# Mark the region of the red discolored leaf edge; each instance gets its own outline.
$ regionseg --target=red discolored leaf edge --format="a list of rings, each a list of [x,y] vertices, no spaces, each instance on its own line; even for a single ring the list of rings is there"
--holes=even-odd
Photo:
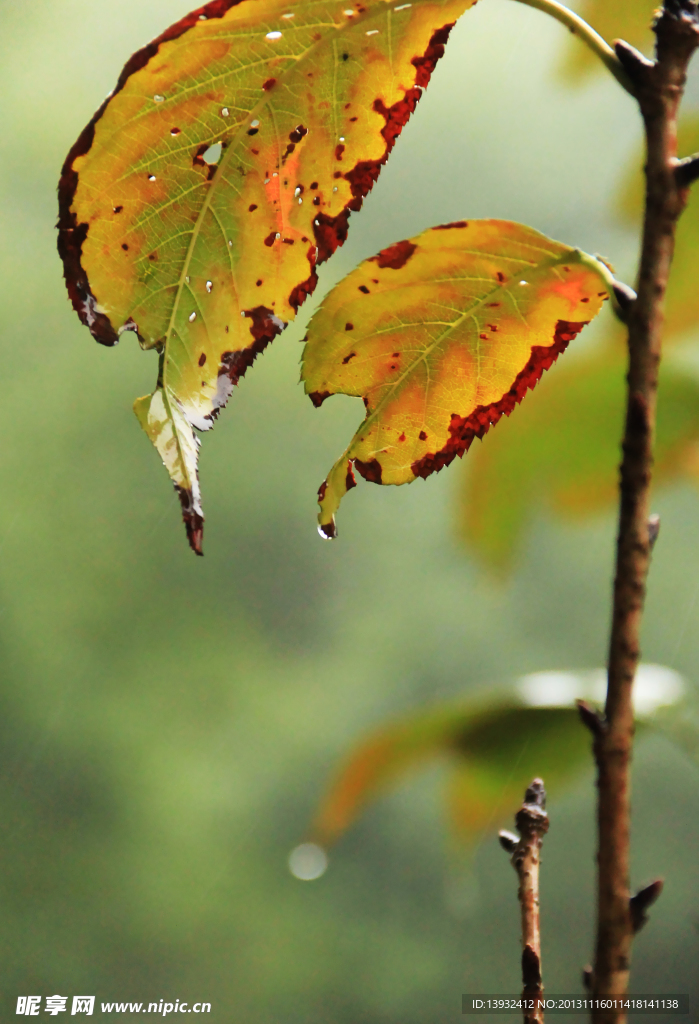
[[[374,185],[395,144],[396,140],[416,107],[438,61],[442,56],[451,31],[455,23],[451,22],[435,30],[423,55],[414,57],[411,62],[416,69],[416,82],[414,86],[405,90],[403,98],[387,108],[379,97],[373,102],[373,110],[384,117],[385,124],[381,132],[386,144],[384,154],[378,159],[359,161],[344,177],[350,184],[352,198],[340,213],[332,217],[322,213],[314,220],[314,234],[318,252],[315,265],[323,264],[345,242],[348,233],[350,213],[360,211],[363,201]]]
[[[412,464],[411,469],[415,476],[423,479],[449,465],[457,455],[461,457],[467,452],[475,438],[482,438],[504,415],[509,416],[513,410],[522,400],[529,389],[533,389],[539,381],[544,371],[550,368],[559,356],[590,321],[574,322],[559,320],[556,325],[552,346],[533,346],[528,363],[517,376],[510,390],[497,401],[484,406],[479,406],[465,418],[453,412],[449,429],[450,437],[444,446],[436,452],[427,454]]]

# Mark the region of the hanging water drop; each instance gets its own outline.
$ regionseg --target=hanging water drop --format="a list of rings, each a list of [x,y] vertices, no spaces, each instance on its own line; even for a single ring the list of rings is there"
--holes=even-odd
[[[223,107],[221,111],[221,116],[225,117],[229,117],[230,115],[229,109],[227,107]]]
[[[211,293],[213,287],[213,283],[209,280],[207,280],[205,285],[207,293]]]
[[[282,34],[280,31],[272,31],[266,34],[265,38],[269,40],[275,40],[281,38]]]
[[[148,178],[149,182],[153,182],[156,181],[156,176],[154,175],[149,175]]]
[[[153,98],[154,102],[156,103],[160,103],[164,102],[165,97],[159,94],[155,94]]]
[[[194,322],[196,320],[196,316],[197,316],[196,312],[192,312],[188,318],[190,323]]]

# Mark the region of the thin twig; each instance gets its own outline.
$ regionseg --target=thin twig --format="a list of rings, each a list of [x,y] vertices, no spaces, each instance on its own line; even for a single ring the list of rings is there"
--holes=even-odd
[[[606,711],[593,741],[598,772],[598,924],[593,989],[595,997],[626,995],[633,929],[629,882],[629,774],[634,728],[632,686],[640,654],[639,639],[651,545],[657,527],[649,519],[649,492],[652,468],[657,386],[665,294],[673,251],[675,224],[686,204],[687,190],[678,184],[676,172],[676,121],[690,59],[699,42],[699,22],[696,0],[667,0],[655,23],[657,62],[637,62],[636,93],[645,127],[647,152],[645,213],[637,298],[628,310],[629,358],[627,405],[620,478],[620,504]],[[598,1010],[593,1013],[594,1024],[621,1024],[627,1017],[618,1010]]]
[[[610,45],[588,24],[580,16],[554,0],[519,0],[517,1],[546,13],[564,25],[587,45],[590,50],[600,59],[628,93],[635,95],[633,82],[626,72],[622,63]]]
[[[518,875],[519,881],[518,896],[521,910],[523,999],[526,1006],[531,1005],[532,1009],[525,1009],[523,1014],[524,1024],[543,1024],[544,1014],[540,1006],[543,995],[539,910],[539,877],[540,851],[543,837],[548,830],[549,822],[545,809],[546,793],[541,779],[535,779],[525,793],[523,805],[514,817],[519,834],[519,838],[508,832],[500,832],[500,843],[511,855],[511,861]]]

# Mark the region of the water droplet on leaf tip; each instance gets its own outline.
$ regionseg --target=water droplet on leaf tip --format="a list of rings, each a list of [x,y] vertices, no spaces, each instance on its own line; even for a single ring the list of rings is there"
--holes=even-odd
[[[338,191],[338,187],[336,186],[334,186],[332,191],[335,193]]]
[[[328,868],[328,859],[326,853],[321,847],[314,843],[307,842],[299,845],[291,851],[288,860],[289,870],[295,878],[305,881],[311,881],[320,878]]]
[[[258,119],[254,119],[251,123],[251,127],[254,127],[252,128],[259,126],[260,122],[260,120]]]
[[[370,36],[378,33],[379,30],[369,30],[364,33],[368,36]]]
[[[152,182],[156,181],[156,176],[154,175],[149,175],[148,178],[149,181]]]
[[[298,203],[300,206],[303,202],[303,200],[302,198],[298,198]]]
[[[354,10],[350,10],[348,9],[343,11],[343,14],[348,17],[352,17],[355,13]]]
[[[282,34],[280,31],[272,31],[266,34],[265,38],[269,40],[275,40],[281,38]]]
[[[284,19],[290,19],[295,17],[295,13],[293,12],[289,12],[282,15],[283,20]]]
[[[207,293],[211,293],[213,287],[213,283],[211,281],[207,281],[206,284],[206,289]]]
[[[155,103],[160,103],[164,102],[165,97],[161,95],[157,94],[155,95],[154,95],[153,99]]]
[[[229,109],[227,107],[223,107],[221,111],[221,115],[224,117],[229,117],[230,115]]]
[[[190,323],[195,321],[197,316],[196,312],[192,312],[188,318]]]
[[[345,137],[341,137],[343,136],[339,137],[339,141],[341,142],[345,142]]]
[[[523,286],[528,285],[528,283],[526,280],[522,280],[518,283]]]

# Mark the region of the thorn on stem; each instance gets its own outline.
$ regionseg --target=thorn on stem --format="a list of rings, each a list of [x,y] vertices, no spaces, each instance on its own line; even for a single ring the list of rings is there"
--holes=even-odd
[[[699,154],[695,154],[685,158],[676,160],[674,168],[674,172],[676,183],[679,188],[685,188],[691,185],[699,176]]]
[[[522,974],[524,987],[524,991],[538,992],[542,984],[541,965],[539,956],[532,946],[528,944],[524,947],[522,954]]]
[[[653,512],[648,519],[648,538],[651,551],[652,551],[658,538],[661,523],[659,514]]]
[[[648,80],[649,74],[655,67],[655,62],[646,58],[639,50],[622,40],[616,40],[613,45],[617,57],[634,84],[642,84]]]
[[[596,739],[605,732],[606,728],[605,721],[601,713],[586,701],[579,699],[576,702],[579,715],[582,722],[590,731]]]
[[[629,314],[637,298],[637,294],[631,287],[620,281],[614,281],[613,286],[614,299],[613,306],[614,311],[617,316],[623,323],[627,323]]]
[[[499,841],[502,848],[510,857],[514,853],[520,838],[515,834],[506,830],[501,830],[498,835]]]
[[[646,912],[649,908],[658,898],[663,890],[663,879],[656,879],[656,880],[637,892],[629,901],[631,917],[631,921],[634,934],[637,934],[648,921],[648,916]]]

